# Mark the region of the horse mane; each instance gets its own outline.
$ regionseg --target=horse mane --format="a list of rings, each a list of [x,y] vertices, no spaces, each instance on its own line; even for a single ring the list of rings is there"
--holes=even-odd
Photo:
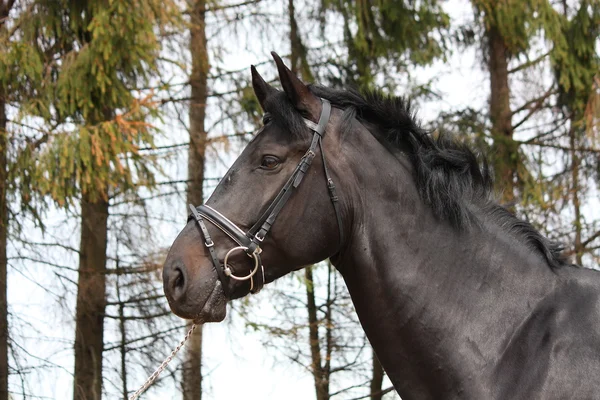
[[[466,145],[447,135],[441,134],[434,137],[431,133],[422,128],[409,101],[401,97],[388,96],[376,91],[366,91],[363,95],[355,90],[341,90],[311,85],[311,90],[315,95],[329,100],[332,104],[345,110],[342,123],[348,126],[353,117],[371,124],[378,128],[379,133],[390,148],[404,152],[409,158],[413,166],[416,185],[422,200],[428,204],[438,218],[447,220],[457,229],[465,229],[476,221],[472,205],[476,204],[484,214],[517,238],[523,239],[529,247],[541,253],[552,269],[569,264],[561,245],[546,238],[528,222],[520,219],[495,201],[493,190],[493,177],[485,157],[481,156],[481,164],[475,153]]]

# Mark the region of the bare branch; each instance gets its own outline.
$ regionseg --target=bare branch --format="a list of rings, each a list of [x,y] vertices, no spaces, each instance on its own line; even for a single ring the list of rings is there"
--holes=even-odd
[[[548,98],[550,96],[557,93],[556,89],[555,91],[553,86],[547,90],[542,96],[528,101],[520,107],[512,112],[512,116],[520,112],[524,111],[528,109],[533,105],[537,103],[542,102]]]
[[[520,121],[513,125],[513,130],[515,130],[523,124],[533,115],[538,111],[543,108],[545,100],[554,92],[550,89],[541,97],[536,100],[533,105],[528,106],[529,111]]]
[[[373,395],[384,395],[394,390],[394,388],[393,387],[389,387],[387,388],[375,393],[370,393],[364,396],[353,398],[348,400],[360,400],[368,398],[372,396]]]

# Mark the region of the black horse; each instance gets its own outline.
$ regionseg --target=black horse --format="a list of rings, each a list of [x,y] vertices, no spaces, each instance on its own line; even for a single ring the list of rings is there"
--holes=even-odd
[[[345,280],[361,322],[387,374],[403,399],[600,399],[600,273],[570,265],[558,246],[546,239],[528,223],[518,219],[492,200],[489,169],[467,147],[443,136],[434,138],[417,124],[408,103],[401,98],[304,85],[274,54],[284,92],[271,88],[252,67],[254,91],[265,113],[264,125],[229,170],[205,206],[194,208],[187,224],[173,244],[164,267],[164,290],[174,313],[197,322],[221,321],[225,317],[227,301],[259,290],[264,282],[269,282],[303,266],[330,258]]]

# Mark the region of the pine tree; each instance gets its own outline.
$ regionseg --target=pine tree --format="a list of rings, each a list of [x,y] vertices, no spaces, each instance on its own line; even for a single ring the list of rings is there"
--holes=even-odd
[[[544,60],[547,54],[535,60],[525,62],[518,67],[509,68],[509,63],[521,56],[527,56],[536,38],[543,36],[559,45],[562,38],[559,36],[560,17],[549,1],[541,0],[526,2],[515,0],[498,1],[480,0],[471,0],[477,16],[478,30],[483,30],[484,53],[490,77],[490,94],[489,115],[491,123],[491,136],[493,140],[493,161],[498,192],[502,193],[502,201],[510,207],[514,206],[523,178],[527,174],[519,152],[519,146],[514,137],[514,130],[540,109],[550,95],[546,94],[529,102],[535,106],[530,108],[532,112],[518,123],[512,122],[515,112],[511,108],[511,100],[510,75],[531,67]]]
[[[7,400],[9,396],[9,332],[7,286],[8,264],[7,255],[9,228],[18,229],[18,222],[10,218],[11,212],[10,198],[20,197],[22,201],[21,209],[36,212],[31,206],[31,198],[28,175],[20,175],[21,170],[14,165],[14,160],[24,160],[20,155],[28,153],[24,149],[35,148],[39,140],[23,144],[18,131],[19,122],[16,107],[35,98],[42,80],[41,78],[43,55],[36,46],[28,46],[25,22],[34,20],[36,14],[30,2],[22,2],[18,4],[13,0],[0,0],[0,400]],[[9,111],[12,111],[12,118],[9,122]],[[19,14],[19,18],[13,17]],[[26,172],[28,168],[22,168]]]
[[[131,91],[141,82],[147,81],[150,67],[157,55],[159,44],[154,32],[155,23],[164,17],[163,2],[132,2],[127,1],[99,2],[90,1],[86,4],[70,4],[69,16],[76,42],[81,44],[81,49],[65,55],[65,64],[58,80],[57,90],[62,111],[81,118],[83,124],[75,135],[65,135],[65,144],[72,141],[81,152],[66,162],[58,173],[65,183],[75,178],[74,186],[81,190],[81,235],[75,344],[74,399],[100,399],[102,395],[102,363],[104,310],[106,306],[106,251],[110,192],[116,188],[126,190],[134,186],[135,175],[142,183],[153,184],[151,171],[137,151],[139,145],[153,145],[152,130],[146,121],[154,113],[153,106],[136,99]],[[60,143],[53,150],[65,150]],[[69,169],[76,175],[64,176]],[[129,110],[124,113],[116,114],[121,109]],[[71,194],[66,190],[65,198]],[[65,184],[60,190],[68,189]]]
[[[7,148],[8,144],[7,121],[7,91],[4,84],[0,84],[0,400],[8,400],[8,375],[9,371],[8,362],[8,313],[7,290],[7,244],[8,231],[7,186]],[[10,11],[10,4],[6,4],[3,0],[0,4],[0,36],[4,36],[6,31],[6,22],[2,22],[9,17],[7,16]]]
[[[122,192],[133,191],[141,185],[151,186],[153,182],[153,161],[143,157],[138,150],[141,146],[152,146],[154,130],[148,121],[158,113],[150,95],[139,90],[156,72],[153,67],[160,48],[155,29],[173,21],[174,3],[159,1],[85,1],[81,2],[40,0],[31,5],[37,18],[30,18],[22,29],[28,45],[17,49],[23,52],[36,50],[38,54],[55,56],[60,62],[39,63],[45,67],[35,75],[23,75],[25,79],[43,83],[35,85],[37,92],[22,105],[22,112],[45,120],[53,129],[45,133],[31,155],[20,157],[21,162],[27,158],[35,158],[35,168],[26,169],[38,193],[48,196],[61,207],[74,207],[79,200],[81,212],[81,236],[76,318],[74,392],[74,399],[100,399],[102,395],[102,362],[104,309],[106,305],[106,256],[110,195],[117,190]]]
[[[546,0],[529,2],[509,1],[492,2],[484,0],[473,2],[486,46],[487,65],[490,75],[490,111],[492,147],[492,158],[496,176],[497,190],[502,193],[503,202],[510,206],[534,205],[538,211],[551,208],[558,212],[564,204],[571,202],[574,216],[574,251],[577,263],[582,264],[582,249],[591,242],[582,238],[584,220],[581,209],[582,180],[585,176],[581,170],[583,164],[590,166],[597,157],[580,151],[586,127],[584,114],[594,97],[595,78],[598,70],[598,56],[595,49],[598,31],[598,2],[583,0],[571,3],[554,4]],[[554,72],[554,82],[548,82],[549,88],[540,93],[535,93],[521,105],[515,105],[511,93],[514,85],[520,82],[518,78],[540,71],[543,65],[551,67]],[[524,144],[517,140],[518,129],[542,116],[554,120],[554,126],[540,130]],[[568,174],[554,172],[549,180],[539,166],[545,164],[549,156],[569,159]],[[540,52],[540,38],[548,45],[541,55],[531,56],[534,51]],[[526,146],[531,143],[538,147],[537,155]],[[567,154],[550,154],[563,148]],[[562,125],[569,127],[562,135]]]
[[[7,179],[6,175],[7,163],[7,144],[8,144],[6,127],[7,125],[7,120],[4,97],[4,93],[0,90],[0,195],[0,400],[8,400],[8,375],[9,371],[8,362],[8,313],[7,290],[7,257],[8,217],[6,187]]]
[[[409,66],[419,66],[428,65],[436,59],[444,56],[447,46],[445,38],[449,24],[449,17],[443,10],[439,0],[429,0],[418,2],[402,0],[354,0],[350,1],[338,0],[321,0],[322,17],[325,22],[325,10],[332,10],[343,17],[344,43],[348,57],[342,64],[333,60],[341,70],[341,83],[367,89],[372,85],[378,73],[389,76],[398,71],[405,71]]]
[[[556,46],[551,56],[558,92],[557,106],[563,117],[569,120],[568,129],[571,182],[567,196],[573,206],[573,226],[575,231],[573,251],[577,265],[583,265],[583,254],[590,251],[585,248],[591,244],[600,232],[586,232],[585,217],[582,213],[582,197],[586,189],[586,177],[592,175],[593,171],[598,171],[599,164],[597,155],[582,150],[589,137],[593,138],[598,133],[594,125],[600,114],[592,105],[598,101],[598,86],[596,82],[600,68],[600,55],[597,50],[597,39],[600,34],[600,4],[596,1],[581,0],[573,9],[568,8],[567,1],[563,1],[562,26],[561,32],[565,39],[564,46]],[[590,236],[584,239],[586,233]]]
[[[479,34],[478,40],[471,38],[461,45],[475,44],[483,50],[484,67],[489,73],[490,96],[487,121],[478,110],[471,108],[442,117],[447,121],[452,119],[450,130],[455,131],[489,153],[495,172],[497,192],[501,194],[503,203],[517,212],[524,214],[533,222],[544,221],[540,228],[552,225],[547,234],[564,242],[574,229],[574,252],[578,264],[582,262],[582,253],[586,246],[592,246],[597,234],[590,223],[586,223],[583,213],[582,191],[586,189],[584,181],[594,168],[597,152],[586,150],[584,138],[593,134],[598,116],[597,87],[598,55],[594,47],[597,40],[597,2],[584,0],[573,2],[552,3],[546,0],[537,0],[533,2],[472,0],[475,13],[475,25],[467,28],[466,32]],[[549,224],[549,218],[565,209],[567,203],[573,207],[561,217],[572,219],[574,224]],[[565,165],[547,167],[549,159],[564,160]],[[524,93],[523,87],[532,88],[532,80],[538,88]],[[554,74],[548,77],[545,73],[549,68]]]
[[[7,290],[7,240],[8,234],[7,183],[7,157],[8,149],[7,114],[7,89],[2,75],[0,78],[0,400],[8,400],[8,375],[9,371],[8,360],[8,313]],[[4,44],[4,36],[7,35],[6,20],[13,5],[3,0],[0,3],[0,35],[3,39],[0,43]]]

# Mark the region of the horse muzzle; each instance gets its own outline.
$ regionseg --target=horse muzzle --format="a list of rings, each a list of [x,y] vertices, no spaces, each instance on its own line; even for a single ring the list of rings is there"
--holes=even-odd
[[[165,262],[163,270],[163,288],[171,310],[180,317],[193,320],[197,323],[212,322],[220,322],[225,318],[227,300],[221,282],[208,262],[207,258],[200,255],[192,257],[186,257],[185,261],[171,252]]]

